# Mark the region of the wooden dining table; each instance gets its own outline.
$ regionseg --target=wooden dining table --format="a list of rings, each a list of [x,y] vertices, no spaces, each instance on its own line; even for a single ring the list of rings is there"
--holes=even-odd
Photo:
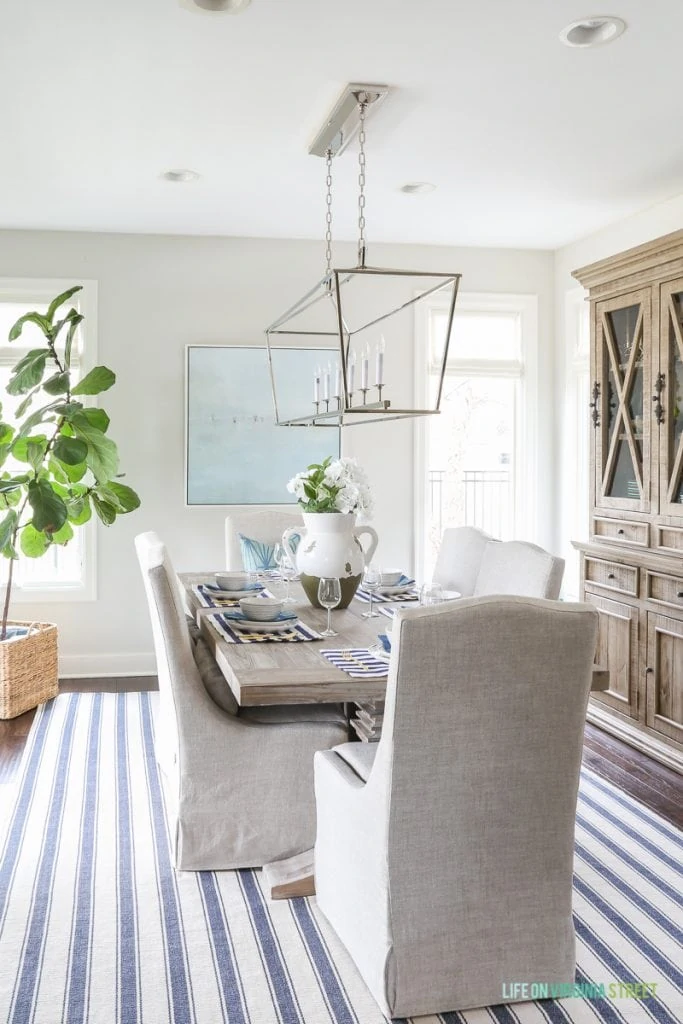
[[[205,609],[192,589],[196,584],[213,582],[214,573],[184,573],[179,576],[190,612],[196,620],[238,704],[243,707],[292,704],[348,702],[382,700],[385,696],[387,677],[354,678],[332,664],[320,653],[321,649],[365,649],[378,642],[378,633],[385,633],[392,621],[382,614],[372,619],[363,618],[363,613],[368,611],[368,604],[354,598],[347,609],[332,611],[332,627],[339,635],[302,643],[262,642],[238,644],[226,641],[211,622],[220,609]],[[301,621],[320,633],[326,626],[328,612],[310,606],[299,583],[290,585],[295,602],[292,607],[300,615]],[[608,688],[609,672],[595,665],[591,690],[602,690]],[[282,596],[282,586],[278,581],[266,580],[266,585],[275,596]],[[415,608],[417,603],[403,602],[390,607]]]

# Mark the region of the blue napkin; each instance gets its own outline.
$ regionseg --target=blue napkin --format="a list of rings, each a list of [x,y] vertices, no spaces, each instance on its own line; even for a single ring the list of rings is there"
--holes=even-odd
[[[391,649],[391,641],[387,634],[379,634],[378,639],[385,652],[390,653]]]
[[[257,620],[265,626],[270,622],[280,622],[294,620],[298,618],[298,613],[287,611],[281,611],[276,618],[267,620]],[[250,621],[258,621],[250,618],[239,611],[229,611],[227,610],[222,612],[223,617],[227,619],[239,622]]]

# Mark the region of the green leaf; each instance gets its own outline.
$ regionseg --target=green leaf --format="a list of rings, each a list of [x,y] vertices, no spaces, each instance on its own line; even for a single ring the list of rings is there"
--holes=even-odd
[[[0,523],[0,548],[5,548],[5,546],[11,543],[13,534],[18,522],[18,512],[14,509],[10,509]]]
[[[103,524],[108,526],[113,524],[117,516],[117,508],[112,504],[106,501],[99,499],[94,493],[91,497],[96,512]]]
[[[12,395],[22,395],[29,391],[41,382],[45,369],[48,353],[47,349],[37,349],[30,352],[14,366],[10,380],[6,388],[7,392]]]
[[[79,324],[83,320],[83,316],[79,315],[78,317],[73,319],[68,332],[65,344],[64,362],[67,368],[69,368],[71,364],[71,354],[74,337]]]
[[[54,412],[63,417],[68,421],[76,414],[84,410],[83,404],[78,402],[70,402],[66,403],[59,403],[54,406]]]
[[[67,484],[69,481],[64,468],[57,460],[52,457],[48,458],[48,470],[53,476],[55,480],[62,484]]]
[[[21,335],[23,328],[26,323],[33,323],[37,325],[46,337],[49,336],[51,325],[51,320],[44,316],[36,312],[29,312],[18,319],[9,332],[9,341],[14,341]]]
[[[88,471],[88,467],[86,463],[81,463],[81,464],[73,466],[66,464],[63,465],[63,469],[69,481],[73,483],[76,483],[84,477]]]
[[[10,543],[9,543],[3,547],[0,552],[4,558],[9,559],[16,560],[20,557],[15,547]]]
[[[47,448],[47,437],[44,435],[34,435],[30,438],[19,436],[11,443],[11,453],[19,462],[32,463],[31,457],[29,457],[29,443],[33,444],[39,442]]]
[[[88,453],[86,459],[86,463],[93,473],[98,483],[106,483],[115,477],[118,471],[118,453],[116,445],[99,430],[92,426],[84,415],[79,414],[73,417],[71,425],[76,435],[88,443]]]
[[[69,390],[70,378],[70,373],[67,371],[57,373],[43,382],[42,387],[49,395],[57,395],[65,393]]]
[[[49,305],[46,316],[47,320],[51,323],[58,308],[80,290],[82,290],[82,286],[74,286],[57,296]]]
[[[25,419],[19,430],[18,437],[20,438],[28,435],[35,426],[41,423],[54,421],[54,416],[47,415],[45,414],[54,413],[54,407],[56,403],[51,403],[35,411]]]
[[[17,407],[15,413],[15,417],[17,420],[22,418],[32,403],[33,400],[40,390],[40,384],[29,392]]]
[[[37,530],[31,523],[27,523],[21,531],[20,540],[20,548],[24,555],[31,558],[38,558],[43,556],[50,545],[49,539],[44,533]]]
[[[61,462],[73,466],[79,465],[85,461],[88,453],[88,443],[78,438],[61,435],[56,441],[53,449],[54,457]]]
[[[90,520],[92,515],[89,497],[87,495],[75,501],[66,503],[69,511],[69,521],[76,526],[81,526]],[[82,502],[82,506],[79,511],[78,502]]]
[[[120,513],[128,513],[136,509],[140,506],[140,498],[134,490],[126,485],[111,481],[107,486],[106,490],[113,495],[119,507]]]
[[[53,543],[63,545],[69,542],[74,537],[74,531],[68,520],[61,528],[52,535],[51,539]]]
[[[90,407],[91,408],[83,408],[83,414],[90,424],[92,426],[104,433],[106,433],[110,423],[110,418],[103,409]]]
[[[6,477],[0,480],[0,493],[8,493],[22,487],[23,483],[27,482],[30,478],[26,474],[14,477]]]
[[[0,444],[6,444],[10,442],[14,435],[14,428],[9,424],[0,421]]]
[[[65,503],[46,480],[39,480],[35,482],[30,482],[28,486],[28,500],[33,511],[32,523],[35,529],[51,534],[59,530],[67,519],[67,508]]]
[[[77,395],[95,395],[107,390],[112,387],[116,380],[116,376],[111,370],[104,366],[96,366],[80,381],[72,388],[72,394]]]
[[[27,438],[27,455],[29,463],[36,472],[41,468],[46,451],[46,445],[44,441],[36,440],[32,438]]]

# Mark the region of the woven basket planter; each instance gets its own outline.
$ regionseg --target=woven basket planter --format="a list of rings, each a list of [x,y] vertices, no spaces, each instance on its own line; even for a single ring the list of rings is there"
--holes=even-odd
[[[29,628],[28,635],[16,639],[0,641],[0,719],[11,719],[56,696],[58,692],[58,663],[57,628],[54,623],[15,621],[7,622],[7,626],[24,626]]]

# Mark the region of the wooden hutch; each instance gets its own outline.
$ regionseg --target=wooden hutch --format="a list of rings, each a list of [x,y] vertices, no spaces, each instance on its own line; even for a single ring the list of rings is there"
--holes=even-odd
[[[610,669],[609,689],[590,698],[589,720],[683,773],[683,230],[575,271],[573,276],[590,292],[591,324],[591,473],[590,488],[591,524],[589,541],[573,544],[581,553],[582,599],[594,605],[601,615],[596,661]]]

